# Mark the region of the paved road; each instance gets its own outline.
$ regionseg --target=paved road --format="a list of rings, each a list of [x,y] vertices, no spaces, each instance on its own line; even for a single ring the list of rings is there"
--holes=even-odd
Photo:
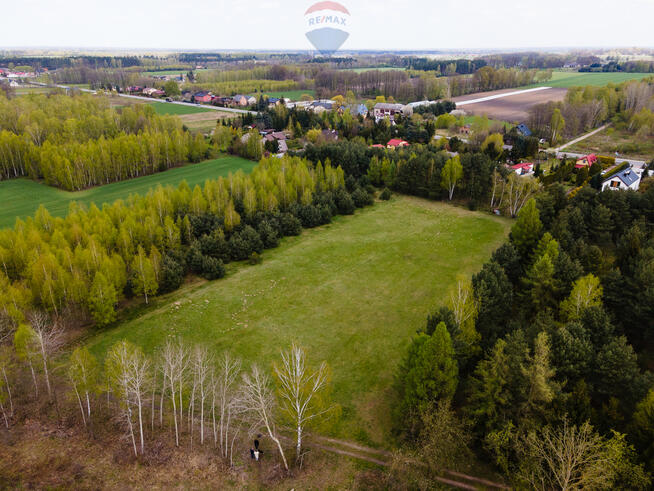
[[[115,95],[122,97],[140,100],[144,100],[150,102],[160,102],[168,104],[173,104],[194,107],[202,107],[211,110],[244,114],[251,114],[256,115],[257,111],[252,111],[228,107],[223,107],[179,101],[166,102],[165,100],[155,99],[150,97],[130,95],[119,93],[115,93]],[[71,89],[76,89],[88,93],[97,94],[97,91],[89,89],[75,87],[71,87],[64,85],[53,85],[37,82],[31,82],[35,84],[48,87],[55,87],[68,90]]]

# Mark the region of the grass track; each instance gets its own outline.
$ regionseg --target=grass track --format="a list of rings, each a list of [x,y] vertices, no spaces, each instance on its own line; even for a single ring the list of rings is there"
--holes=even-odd
[[[508,220],[439,203],[408,197],[397,197],[346,217],[339,217],[330,225],[306,231],[299,237],[286,238],[279,248],[264,252],[262,265],[230,264],[227,278],[212,282],[193,285],[160,299],[139,315],[99,334],[89,340],[92,350],[101,357],[115,341],[125,338],[152,352],[168,338],[178,336],[190,343],[204,343],[213,353],[229,350],[249,364],[255,361],[269,369],[281,350],[295,341],[307,348],[311,362],[327,360],[333,370],[334,398],[343,408],[343,417],[333,432],[340,437],[356,439],[362,443],[382,444],[389,435],[392,381],[395,369],[415,331],[424,325],[428,312],[444,301],[457,276],[473,274],[505,239],[510,225]]]
[[[55,216],[63,216],[67,213],[70,202],[75,201],[86,204],[95,203],[99,206],[103,204],[126,198],[131,194],[144,194],[158,185],[176,185],[185,179],[191,187],[204,183],[207,179],[216,178],[241,169],[245,172],[250,172],[257,163],[237,157],[230,156],[195,164],[191,164],[156,174],[105,185],[77,192],[68,192],[27,179],[17,179],[0,182],[0,228],[13,226],[17,217],[32,216],[41,203]]]

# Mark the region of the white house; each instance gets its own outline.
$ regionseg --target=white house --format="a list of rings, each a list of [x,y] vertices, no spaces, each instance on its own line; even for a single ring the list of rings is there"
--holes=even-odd
[[[413,108],[407,105],[387,103],[377,103],[374,107],[373,112],[375,119],[378,121],[383,118],[388,117],[393,121],[395,114],[402,114],[406,116],[410,116],[413,112]]]
[[[629,167],[602,181],[602,190],[625,190],[629,189],[636,190],[639,188],[641,177],[639,174],[630,167]]]

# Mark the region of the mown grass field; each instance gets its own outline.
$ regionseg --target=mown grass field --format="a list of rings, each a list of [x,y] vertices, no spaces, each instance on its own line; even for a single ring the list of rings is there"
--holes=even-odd
[[[212,110],[205,107],[199,106],[189,106],[177,104],[168,103],[164,102],[153,102],[151,104],[157,114],[164,115],[182,115],[202,113],[207,112]]]
[[[531,87],[544,86],[566,88],[574,86],[584,86],[588,85],[595,86],[604,86],[610,83],[619,83],[631,80],[639,80],[654,75],[646,73],[629,73],[619,72],[597,73],[573,72],[554,71],[550,80],[530,86]]]
[[[389,435],[393,377],[412,335],[425,324],[427,313],[444,302],[458,275],[472,275],[505,239],[511,222],[503,218],[410,197],[395,197],[389,202],[380,202],[351,216],[337,217],[332,224],[303,232],[302,236],[284,239],[279,249],[265,251],[261,265],[229,264],[227,278],[207,283],[194,283],[154,302],[150,307],[120,324],[95,335],[88,340],[91,349],[101,358],[117,340],[127,339],[151,353],[168,339],[179,337],[191,344],[203,343],[215,354],[226,350],[243,359],[246,366],[256,362],[269,370],[281,351],[295,342],[305,347],[312,362],[328,361],[333,373],[333,398],[342,408],[342,418],[330,431],[336,435],[382,446]]]
[[[13,226],[17,217],[24,218],[32,215],[42,203],[53,216],[65,216],[72,200],[88,205],[94,203],[99,206],[103,204],[126,198],[131,194],[144,194],[158,185],[177,185],[185,179],[191,187],[222,175],[241,170],[249,173],[257,163],[238,157],[228,156],[195,164],[191,164],[156,174],[110,184],[77,192],[68,192],[27,179],[17,179],[0,182],[0,228]]]

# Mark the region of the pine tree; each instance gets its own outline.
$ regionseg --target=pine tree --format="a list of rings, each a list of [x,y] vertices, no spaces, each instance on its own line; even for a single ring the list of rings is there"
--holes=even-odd
[[[535,199],[532,198],[522,207],[518,213],[516,222],[513,226],[511,232],[511,240],[516,248],[523,258],[528,258],[534,248],[537,244],[541,236],[542,227],[542,223],[539,216],[539,211],[537,207]]]

